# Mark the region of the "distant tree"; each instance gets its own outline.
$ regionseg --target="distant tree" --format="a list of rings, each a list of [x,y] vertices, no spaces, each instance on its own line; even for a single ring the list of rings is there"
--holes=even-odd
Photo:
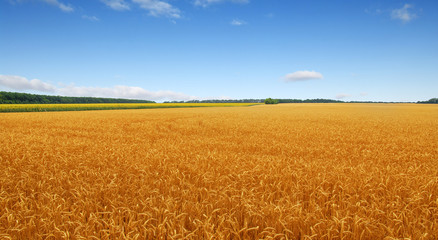
[[[338,103],[343,102],[339,100],[325,99],[307,99],[303,100],[297,99],[278,99],[279,103]]]
[[[427,104],[438,104],[438,98],[432,98],[426,101],[419,101],[416,103]]]
[[[126,99],[108,98],[81,97],[67,97],[59,96],[41,95],[22,93],[12,92],[8,92],[0,91],[0,104],[48,104],[53,103],[51,104],[58,103],[155,103],[154,101]]]
[[[268,98],[266,99],[265,99],[264,103],[267,104],[277,104],[280,102],[276,99]]]

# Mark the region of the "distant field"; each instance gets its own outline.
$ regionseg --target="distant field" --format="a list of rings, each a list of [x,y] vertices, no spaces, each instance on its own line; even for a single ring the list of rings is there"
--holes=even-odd
[[[202,107],[225,107],[246,106],[257,105],[262,103],[128,103],[124,104],[114,103],[105,103],[101,104],[0,104],[0,112],[34,112],[57,111],[73,111],[96,110],[102,110],[125,109],[139,109],[162,108],[179,108]]]
[[[158,109],[153,111],[135,110],[29,113],[0,113],[0,225],[0,239],[438,239],[438,105],[407,104],[339,104],[288,104],[225,108]]]

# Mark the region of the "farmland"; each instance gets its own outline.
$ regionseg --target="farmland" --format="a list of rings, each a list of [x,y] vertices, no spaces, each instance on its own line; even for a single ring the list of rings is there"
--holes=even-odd
[[[165,108],[180,108],[203,107],[225,107],[246,106],[250,106],[259,104],[261,103],[93,103],[89,104],[0,104],[0,112],[36,112],[59,111],[75,111],[98,110],[104,110],[127,109],[142,109]]]
[[[0,113],[0,219],[0,239],[160,239],[327,239],[438,239],[438,106],[407,104],[339,104],[287,104],[240,107],[145,109],[111,111],[11,113]]]

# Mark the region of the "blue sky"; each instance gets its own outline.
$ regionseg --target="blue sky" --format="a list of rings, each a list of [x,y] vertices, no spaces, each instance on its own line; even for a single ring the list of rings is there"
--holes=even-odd
[[[56,95],[112,97],[146,99],[158,101],[200,99],[287,98],[325,98],[349,101],[415,101],[438,97],[438,1],[432,0],[401,1],[301,0],[0,0],[0,90]]]

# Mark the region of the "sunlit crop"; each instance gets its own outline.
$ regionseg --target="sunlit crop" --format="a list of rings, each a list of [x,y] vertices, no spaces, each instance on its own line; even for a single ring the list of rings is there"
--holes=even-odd
[[[202,107],[224,107],[247,106],[257,105],[261,103],[100,103],[95,104],[0,104],[0,112],[34,112],[57,111],[72,111],[95,110],[101,110],[124,109],[139,109],[162,108],[179,108]]]
[[[0,113],[0,239],[266,239],[438,239],[438,106],[409,104],[281,104],[226,108],[186,108],[72,112]]]

